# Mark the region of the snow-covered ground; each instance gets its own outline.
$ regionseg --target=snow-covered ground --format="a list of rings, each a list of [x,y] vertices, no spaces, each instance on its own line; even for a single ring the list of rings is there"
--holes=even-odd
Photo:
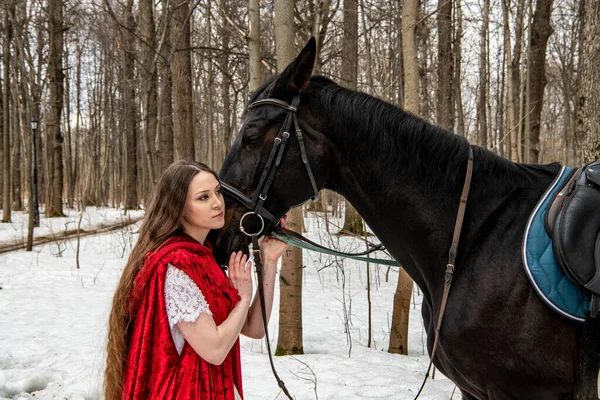
[[[17,251],[0,255],[0,399],[99,399],[102,380],[107,317],[111,299],[122,268],[136,237],[137,224],[112,232],[80,239],[80,270],[76,269],[75,256],[76,240],[63,240],[35,247],[33,252]],[[296,399],[413,399],[422,381],[429,360],[423,349],[425,338],[420,315],[420,299],[416,287],[413,298],[414,309],[410,316],[409,356],[387,354],[394,291],[398,273],[396,269],[391,270],[386,282],[386,266],[371,266],[372,327],[373,345],[367,348],[368,326],[367,281],[366,264],[337,259],[304,250],[303,322],[304,355],[276,357],[275,363],[278,373]],[[243,373],[245,398],[249,400],[284,398],[272,376],[264,342],[242,338]],[[310,216],[306,220],[309,237],[349,250],[365,246],[360,240],[328,236],[321,218]],[[82,228],[116,222],[125,217],[119,210],[87,208],[82,219]],[[0,244],[26,237],[27,215],[14,212],[12,224],[0,224]],[[428,381],[421,399],[450,399],[455,385],[437,372],[436,379]],[[35,236],[76,228],[79,212],[71,212],[67,218],[48,220],[43,218]],[[278,298],[277,294],[270,324],[272,347],[276,345],[278,326]],[[142,215],[131,212],[130,217]]]

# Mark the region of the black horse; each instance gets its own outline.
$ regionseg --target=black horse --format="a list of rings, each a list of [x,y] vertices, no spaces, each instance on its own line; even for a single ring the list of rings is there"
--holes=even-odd
[[[249,239],[239,231],[240,217],[259,201],[270,216],[262,233],[269,232],[277,218],[314,195],[315,189],[327,188],[340,193],[351,202],[393,256],[406,270],[422,290],[424,298],[422,312],[431,352],[444,283],[444,275],[466,169],[469,148],[473,148],[474,164],[471,188],[461,235],[455,274],[433,364],[460,387],[464,399],[558,399],[589,398],[596,385],[595,379],[588,379],[583,390],[577,386],[579,346],[583,325],[562,317],[541,301],[523,271],[520,248],[527,219],[537,202],[559,171],[560,165],[527,165],[510,162],[485,149],[470,145],[465,138],[436,127],[394,106],[366,94],[347,90],[321,76],[311,77],[315,54],[315,45],[312,39],[280,76],[268,79],[250,100],[276,99],[248,109],[244,116],[242,128],[225,160],[220,176],[221,180],[253,199],[243,203],[227,198],[226,225],[215,240],[217,253],[224,254],[247,247]],[[288,144],[277,167],[268,160],[280,128],[295,106],[310,169],[302,162],[302,147],[296,139],[294,124]],[[258,200],[258,192],[271,177],[271,183],[264,200]],[[266,164],[273,167],[264,174]]]

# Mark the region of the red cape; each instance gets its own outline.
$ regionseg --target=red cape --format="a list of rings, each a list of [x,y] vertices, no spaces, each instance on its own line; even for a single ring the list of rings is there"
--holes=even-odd
[[[129,303],[133,324],[133,328],[124,375],[122,399],[187,399],[234,400],[234,384],[243,397],[239,340],[234,345],[221,365],[213,365],[202,359],[186,341],[180,356],[172,339],[165,306],[164,288],[166,273],[169,264],[182,270],[196,283],[206,299],[216,324],[221,325],[240,298],[236,290],[213,258],[211,245],[203,246],[187,235],[171,238],[157,250],[147,255],[143,266],[136,277]]]

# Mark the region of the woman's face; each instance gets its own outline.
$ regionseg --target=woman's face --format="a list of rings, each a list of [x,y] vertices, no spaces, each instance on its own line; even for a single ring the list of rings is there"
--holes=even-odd
[[[222,228],[224,224],[224,217],[225,205],[220,184],[213,174],[205,171],[201,171],[193,177],[189,185],[183,212],[183,225],[187,233],[195,233],[208,234],[209,230]]]

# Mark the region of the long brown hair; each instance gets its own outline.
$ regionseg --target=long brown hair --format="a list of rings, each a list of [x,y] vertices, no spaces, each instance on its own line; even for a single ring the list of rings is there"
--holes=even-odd
[[[212,173],[218,181],[218,175],[204,164],[186,161],[177,161],[170,165],[165,171],[154,188],[152,196],[139,231],[139,236],[124,268],[114,296],[108,323],[107,359],[105,374],[104,390],[106,400],[116,400],[121,398],[122,382],[133,322],[128,311],[128,300],[133,288],[134,282],[137,274],[143,265],[146,254],[158,248],[169,238],[182,231],[182,216],[189,185],[194,176],[202,171]]]

